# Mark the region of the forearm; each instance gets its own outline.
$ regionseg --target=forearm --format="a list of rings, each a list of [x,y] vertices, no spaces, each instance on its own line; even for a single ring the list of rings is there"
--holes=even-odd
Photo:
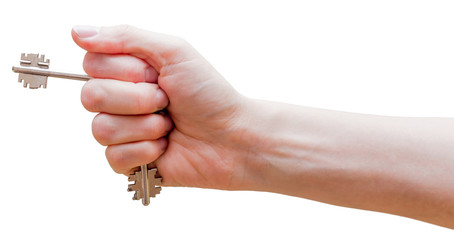
[[[254,102],[262,106],[251,112],[260,120],[251,130],[252,136],[257,136],[253,148],[255,154],[250,154],[249,166],[254,169],[251,175],[256,189],[297,196],[337,205],[390,213],[404,216],[454,228],[454,120],[450,119],[385,117],[323,110],[274,103]]]

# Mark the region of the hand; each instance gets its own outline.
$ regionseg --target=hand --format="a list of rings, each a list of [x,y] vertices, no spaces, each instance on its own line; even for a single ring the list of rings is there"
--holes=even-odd
[[[94,79],[87,82],[82,91],[81,100],[86,109],[93,112],[102,112],[93,120],[93,133],[98,142],[107,146],[106,156],[112,168],[119,173],[128,174],[139,165],[155,162],[163,179],[163,186],[188,186],[223,189],[245,189],[245,167],[243,151],[247,151],[242,143],[242,121],[245,117],[245,105],[248,100],[233,89],[213,67],[185,41],[179,38],[153,33],[127,26],[94,28],[81,26],[73,29],[72,34],[74,41],[87,52],[84,62],[84,70]],[[166,108],[170,117],[154,112]]]

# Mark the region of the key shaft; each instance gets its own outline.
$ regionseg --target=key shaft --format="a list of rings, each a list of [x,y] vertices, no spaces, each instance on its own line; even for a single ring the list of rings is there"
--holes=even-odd
[[[88,75],[74,74],[70,73],[66,73],[51,71],[48,70],[31,67],[23,67],[13,66],[12,68],[13,72],[18,73],[31,74],[51,77],[69,79],[74,80],[87,81],[91,79]]]
[[[144,206],[148,206],[150,202],[150,198],[149,187],[150,187],[148,177],[148,167],[145,163],[145,165],[141,165],[142,184],[143,192],[143,197],[142,202]]]

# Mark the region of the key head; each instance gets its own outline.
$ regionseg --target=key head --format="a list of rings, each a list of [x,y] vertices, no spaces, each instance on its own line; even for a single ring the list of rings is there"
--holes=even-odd
[[[142,182],[142,175],[141,170],[139,170],[128,176],[128,181],[134,181],[134,183],[128,185],[128,189],[127,190],[131,192],[133,191],[135,192],[133,198],[133,200],[139,200],[144,198],[144,190]],[[148,169],[148,184],[149,188],[148,189],[150,198],[151,197],[156,197],[156,195],[160,193],[161,189],[162,188],[156,185],[161,185],[162,181],[162,179],[156,176],[157,174],[157,168],[151,168],[153,169]]]
[[[44,69],[48,69],[50,64],[50,59],[45,59],[45,55],[35,54],[30,53],[28,54],[22,53],[21,56],[20,65],[24,67],[37,68]],[[24,87],[28,87],[31,89],[36,89],[41,87],[46,88],[47,86],[47,76],[42,75],[38,75],[26,73],[20,73],[18,78],[18,82],[22,82]]]

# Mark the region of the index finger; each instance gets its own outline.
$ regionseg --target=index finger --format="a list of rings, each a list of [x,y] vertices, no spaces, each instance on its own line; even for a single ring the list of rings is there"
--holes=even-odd
[[[113,79],[132,82],[136,83],[140,82],[157,83],[158,79],[158,74],[154,68],[141,59],[130,55],[120,54],[105,54],[88,52],[85,56],[83,64],[84,69],[87,74],[94,78]]]

